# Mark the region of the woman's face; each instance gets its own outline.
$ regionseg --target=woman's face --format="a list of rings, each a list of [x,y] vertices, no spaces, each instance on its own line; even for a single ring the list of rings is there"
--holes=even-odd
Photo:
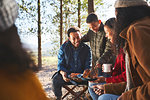
[[[106,25],[104,27],[105,34],[106,32],[106,36],[113,44],[113,39],[112,41],[113,35],[113,30],[109,27]]]
[[[115,13],[116,19],[115,19],[117,22],[117,13],[118,15],[117,9],[115,9]]]
[[[117,10],[115,8],[115,16],[117,16]]]

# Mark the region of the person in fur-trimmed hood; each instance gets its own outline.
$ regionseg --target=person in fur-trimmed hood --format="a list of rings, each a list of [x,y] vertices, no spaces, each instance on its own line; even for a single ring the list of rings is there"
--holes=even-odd
[[[127,83],[123,82],[124,83],[114,84],[109,84],[97,86],[98,90],[97,89],[97,93],[102,94],[100,93],[101,91],[99,90],[104,90],[104,94],[99,97],[98,100],[107,100],[111,98],[111,100],[149,100],[150,96],[150,60],[149,62],[150,56],[150,45],[149,47],[150,41],[150,8],[145,0],[117,0],[115,3],[115,8],[116,18],[117,24],[116,22],[115,36],[114,40],[115,40],[116,45],[120,45],[121,41],[125,38],[125,45],[124,50],[126,54],[126,67]]]

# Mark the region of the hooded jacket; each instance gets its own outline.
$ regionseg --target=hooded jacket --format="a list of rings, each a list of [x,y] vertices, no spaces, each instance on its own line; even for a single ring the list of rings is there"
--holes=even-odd
[[[150,17],[146,17],[132,23],[132,24],[121,32],[120,35],[123,38],[127,41],[125,46],[125,50],[126,50],[129,56],[129,62],[130,74],[131,80],[133,84],[133,88],[128,91],[123,93],[122,96],[122,100],[149,100],[150,98]],[[126,84],[124,81],[123,83],[115,84],[108,84],[104,86],[106,93],[116,94],[121,95],[121,93],[125,90]]]

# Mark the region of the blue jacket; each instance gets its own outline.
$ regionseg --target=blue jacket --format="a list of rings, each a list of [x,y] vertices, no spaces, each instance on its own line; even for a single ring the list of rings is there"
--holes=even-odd
[[[84,73],[82,72],[86,69],[89,69],[91,66],[91,59],[92,61],[91,55],[91,51],[89,46],[81,42],[78,48],[76,50],[73,46],[69,40],[68,42],[64,43],[60,48],[58,55],[58,71],[62,70],[63,71],[67,72],[67,74],[74,73]]]

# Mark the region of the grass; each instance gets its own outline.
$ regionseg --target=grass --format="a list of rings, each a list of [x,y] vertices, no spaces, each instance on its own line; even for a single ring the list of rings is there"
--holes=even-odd
[[[48,56],[44,56],[43,58],[42,56],[42,64],[45,65],[57,65],[57,60],[58,62],[57,56],[52,57]]]
[[[53,65],[57,65],[57,60],[58,62],[57,56],[51,57],[53,56],[43,56],[42,59],[42,66],[48,66]],[[34,59],[36,64],[38,63],[38,60],[36,56],[32,59]]]

